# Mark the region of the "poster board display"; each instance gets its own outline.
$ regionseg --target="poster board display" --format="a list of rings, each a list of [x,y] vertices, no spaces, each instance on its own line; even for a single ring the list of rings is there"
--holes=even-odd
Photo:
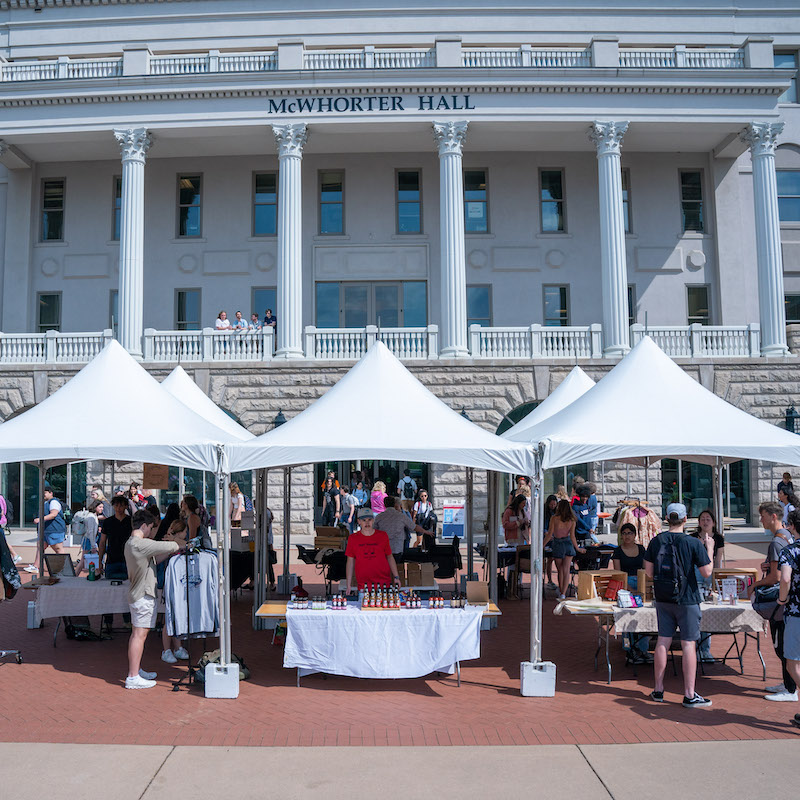
[[[169,488],[169,466],[149,463],[144,463],[143,468],[143,488],[164,490]]]
[[[443,507],[443,516],[442,537],[445,539],[451,539],[457,537],[463,540],[465,529],[465,501],[456,501],[447,503]]]

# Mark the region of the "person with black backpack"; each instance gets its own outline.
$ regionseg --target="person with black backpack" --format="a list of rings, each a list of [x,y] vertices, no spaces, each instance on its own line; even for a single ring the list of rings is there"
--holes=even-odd
[[[397,489],[397,494],[403,499],[413,501],[417,494],[418,486],[412,477],[409,469],[405,469],[403,473],[403,478],[398,482]]]
[[[706,533],[701,540],[685,534],[687,511],[683,503],[670,503],[667,508],[668,531],[660,534],[652,539],[647,549],[644,564],[646,574],[652,579],[658,626],[658,637],[654,657],[655,687],[650,696],[654,702],[664,702],[664,676],[667,659],[667,651],[677,630],[680,630],[684,686],[683,706],[689,708],[709,708],[713,701],[701,697],[695,690],[697,661],[696,644],[700,637],[701,601],[694,567],[705,578],[712,576],[714,539]]]

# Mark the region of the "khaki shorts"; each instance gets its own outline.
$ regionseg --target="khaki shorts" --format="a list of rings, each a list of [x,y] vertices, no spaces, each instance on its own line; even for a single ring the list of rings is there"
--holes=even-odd
[[[135,602],[129,605],[131,616],[131,623],[133,627],[150,629],[155,627],[157,612],[155,598],[145,596]]]

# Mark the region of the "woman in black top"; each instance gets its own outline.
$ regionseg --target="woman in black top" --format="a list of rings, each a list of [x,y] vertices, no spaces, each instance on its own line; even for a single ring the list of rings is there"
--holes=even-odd
[[[704,509],[698,516],[698,527],[691,535],[701,540],[701,534],[706,531],[712,536],[714,541],[713,564],[713,568],[719,568],[721,564],[725,542],[724,536],[717,530],[715,517],[713,512],[709,509]]]
[[[558,504],[559,500],[556,495],[551,494],[545,499],[543,533],[547,533],[550,520]],[[548,544],[544,551],[545,559],[545,568],[544,573],[547,580],[547,586],[554,589],[556,585],[552,580],[552,571],[554,560],[551,554],[551,549]]]
[[[627,572],[628,578],[628,588],[634,592],[637,588],[637,571],[644,568],[645,548],[635,541],[637,533],[636,528],[632,523],[625,523],[620,527],[621,543],[612,553],[613,566],[615,570]]]

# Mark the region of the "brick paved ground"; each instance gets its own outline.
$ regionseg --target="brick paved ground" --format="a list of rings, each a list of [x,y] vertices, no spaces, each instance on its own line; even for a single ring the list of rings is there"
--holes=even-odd
[[[159,686],[150,691],[123,691],[121,678],[126,670],[126,636],[122,632],[109,642],[75,643],[60,636],[57,649],[52,648],[52,620],[41,631],[25,629],[26,589],[14,601],[0,605],[0,646],[22,647],[25,664],[0,663],[0,741],[200,745],[359,745],[586,744],[792,738],[796,731],[786,723],[799,705],[764,702],[760,667],[752,648],[748,648],[743,676],[729,666],[713,665],[697,685],[700,692],[714,699],[714,709],[694,712],[680,707],[681,683],[668,672],[668,704],[658,706],[645,699],[651,687],[651,669],[641,670],[637,680],[624,665],[619,639],[613,644],[614,680],[610,686],[592,669],[597,627],[591,618],[553,617],[551,600],[546,605],[544,624],[545,657],[558,663],[557,695],[553,700],[519,696],[519,662],[526,657],[528,634],[528,602],[510,600],[500,603],[504,615],[498,629],[483,633],[481,660],[464,664],[461,689],[452,678],[385,681],[315,676],[304,678],[302,688],[295,687],[295,672],[281,668],[282,647],[269,645],[271,634],[250,629],[249,592],[234,602],[234,651],[242,655],[254,674],[242,685],[239,701],[206,700],[199,689],[172,693],[169,686],[184,670],[159,662],[160,647],[154,636],[149,640],[144,668],[159,670]],[[768,641],[762,647],[768,667],[767,683],[779,682],[779,666]],[[721,642],[712,647],[719,654]]]

